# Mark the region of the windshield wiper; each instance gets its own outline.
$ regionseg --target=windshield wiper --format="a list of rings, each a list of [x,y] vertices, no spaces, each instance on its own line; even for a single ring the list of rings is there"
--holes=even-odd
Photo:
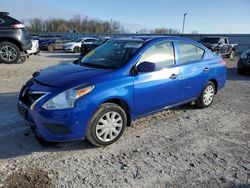
[[[114,69],[115,68],[103,65],[90,63],[88,63],[83,62],[79,63],[80,65],[85,66],[86,66],[94,68],[110,69]]]

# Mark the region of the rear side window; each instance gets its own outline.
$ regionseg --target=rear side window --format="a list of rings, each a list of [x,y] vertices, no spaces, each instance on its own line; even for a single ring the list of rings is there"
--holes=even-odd
[[[143,53],[139,62],[142,63],[140,62],[146,61],[151,62],[156,64],[156,69],[161,69],[175,64],[175,56],[173,44],[173,43],[169,41],[167,42],[162,42],[152,46]]]
[[[0,19],[0,24],[4,23],[4,20]]]
[[[183,42],[179,42],[180,53],[181,59],[181,63],[184,64],[193,62],[198,61],[199,61],[203,58],[205,51],[204,49],[203,51],[203,49],[191,44]]]

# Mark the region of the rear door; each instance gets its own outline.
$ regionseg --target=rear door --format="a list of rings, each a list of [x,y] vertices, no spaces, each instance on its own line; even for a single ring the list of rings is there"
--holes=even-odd
[[[134,76],[134,103],[135,115],[138,116],[152,112],[171,105],[175,104],[179,102],[181,96],[181,92],[180,67],[176,65],[175,56],[175,52],[173,44],[171,41],[166,41],[164,42],[160,42],[148,48],[141,56],[137,65],[144,61],[151,62],[156,64],[156,70],[153,72],[140,72]]]
[[[181,65],[181,74],[182,84],[181,99],[184,103],[184,101],[188,101],[199,97],[200,94],[208,80],[209,76],[210,69],[209,62],[205,60],[205,50],[193,44],[185,42],[178,42],[180,57],[178,60]]]

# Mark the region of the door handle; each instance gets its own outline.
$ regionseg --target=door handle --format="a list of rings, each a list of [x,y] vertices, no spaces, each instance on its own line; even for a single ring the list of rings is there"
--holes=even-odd
[[[176,79],[178,75],[174,74],[173,74],[169,77],[172,79]]]
[[[204,67],[204,72],[208,72],[209,70],[209,68],[207,66],[205,69]]]

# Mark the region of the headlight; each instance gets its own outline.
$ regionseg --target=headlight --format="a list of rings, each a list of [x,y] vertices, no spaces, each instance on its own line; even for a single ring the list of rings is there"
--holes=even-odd
[[[47,110],[58,110],[72,108],[76,105],[75,104],[76,100],[85,95],[89,93],[93,90],[94,86],[80,86],[66,91],[59,94],[47,101],[42,107],[43,108]]]

